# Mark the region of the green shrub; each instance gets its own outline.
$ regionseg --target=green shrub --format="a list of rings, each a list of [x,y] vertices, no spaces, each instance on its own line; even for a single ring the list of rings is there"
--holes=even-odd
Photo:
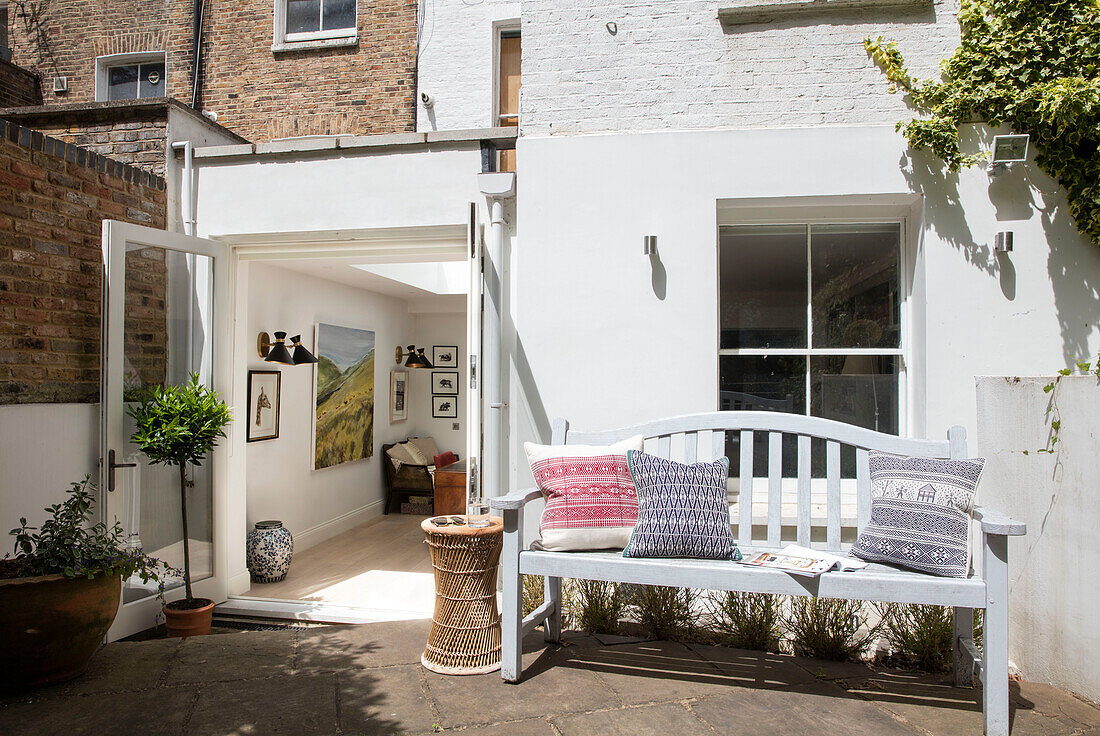
[[[951,669],[953,656],[953,617],[951,608],[930,605],[908,604],[883,604],[878,607],[881,614],[883,635],[893,651],[892,655],[897,664],[934,672],[943,672]]]
[[[638,624],[646,636],[656,639],[677,641],[691,638],[695,635],[698,621],[696,606],[698,599],[698,591],[686,588],[655,586],[635,586],[631,603]]]
[[[709,599],[709,628],[718,638],[719,644],[744,649],[777,652],[781,650],[780,641],[782,634],[782,598],[776,595],[722,591]]]
[[[802,597],[792,599],[786,625],[794,655],[838,661],[860,658],[866,648],[878,635],[881,624],[861,633],[864,622],[863,601]]]
[[[620,620],[626,612],[626,598],[619,586],[611,582],[591,580],[571,580],[569,601],[570,617],[581,631],[597,634],[616,634],[620,629]]]
[[[527,575],[523,575],[522,598],[522,615],[525,617],[543,604],[545,597],[544,584],[544,580],[543,576],[537,575]]]

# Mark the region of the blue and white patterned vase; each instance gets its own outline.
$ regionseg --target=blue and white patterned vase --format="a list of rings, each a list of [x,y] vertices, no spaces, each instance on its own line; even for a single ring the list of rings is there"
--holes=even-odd
[[[258,521],[247,534],[246,543],[246,562],[253,582],[270,583],[282,581],[288,572],[293,557],[293,538],[290,532],[284,528],[281,521],[275,520]]]

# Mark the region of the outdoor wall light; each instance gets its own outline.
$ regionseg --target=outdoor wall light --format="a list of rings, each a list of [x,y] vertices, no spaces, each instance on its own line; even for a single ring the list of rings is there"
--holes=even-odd
[[[400,365],[404,358],[406,367],[413,368],[429,369],[434,367],[425,355],[425,348],[418,349],[413,345],[407,345],[407,352],[403,351],[401,347],[397,346],[395,352],[395,362]]]
[[[990,176],[996,176],[1002,173],[1012,164],[1026,162],[1028,152],[1030,136],[1026,134],[1014,134],[1010,135],[999,135],[994,137],[990,157],[991,164],[989,172]]]
[[[1013,251],[1013,231],[1002,231],[995,234],[994,243],[994,251],[997,252],[1007,253]]]
[[[301,335],[297,335],[291,338],[293,353],[285,346],[286,332],[276,330],[274,343],[266,332],[260,332],[257,339],[257,349],[259,356],[268,362],[290,365],[310,364],[318,362],[317,358],[300,343]]]
[[[653,235],[644,236],[644,246],[643,254],[648,256],[657,254],[657,236]]]

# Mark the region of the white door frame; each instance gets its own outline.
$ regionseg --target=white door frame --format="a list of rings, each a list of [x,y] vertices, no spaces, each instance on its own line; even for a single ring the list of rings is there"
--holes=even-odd
[[[468,258],[468,222],[431,226],[213,235],[214,239],[229,247],[232,271],[234,336],[231,345],[232,407],[235,417],[247,414],[247,366],[255,348],[253,336],[236,334],[236,326],[247,325],[248,286],[244,279],[248,263],[278,260],[362,257],[364,262],[464,260]],[[227,471],[229,487],[239,491],[228,494],[226,517],[226,545],[221,556],[228,563],[227,586],[231,605],[236,609],[247,609],[270,616],[316,620],[358,622],[342,607],[333,607],[312,603],[301,606],[291,603],[281,606],[241,597],[252,587],[245,561],[245,543],[247,531],[247,482],[246,439],[243,431],[231,436]],[[386,620],[375,617],[368,620]]]

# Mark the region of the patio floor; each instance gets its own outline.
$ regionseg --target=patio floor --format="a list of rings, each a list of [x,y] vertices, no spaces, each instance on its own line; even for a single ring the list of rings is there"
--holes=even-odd
[[[0,697],[0,735],[167,734],[238,736],[272,734],[422,734],[453,731],[482,736],[693,734],[749,736],[980,735],[981,717],[976,690],[953,688],[941,677],[904,672],[877,672],[859,664],[841,664],[720,648],[571,634],[566,646],[545,648],[535,635],[529,639],[525,680],[517,686],[504,685],[497,674],[474,677],[444,677],[424,670],[418,663],[429,624],[423,620],[363,625],[230,633],[190,639],[113,643],[99,652],[85,675],[70,683],[24,695]],[[1013,684],[1013,736],[1100,734],[1100,709],[1052,687],[1026,683]]]

